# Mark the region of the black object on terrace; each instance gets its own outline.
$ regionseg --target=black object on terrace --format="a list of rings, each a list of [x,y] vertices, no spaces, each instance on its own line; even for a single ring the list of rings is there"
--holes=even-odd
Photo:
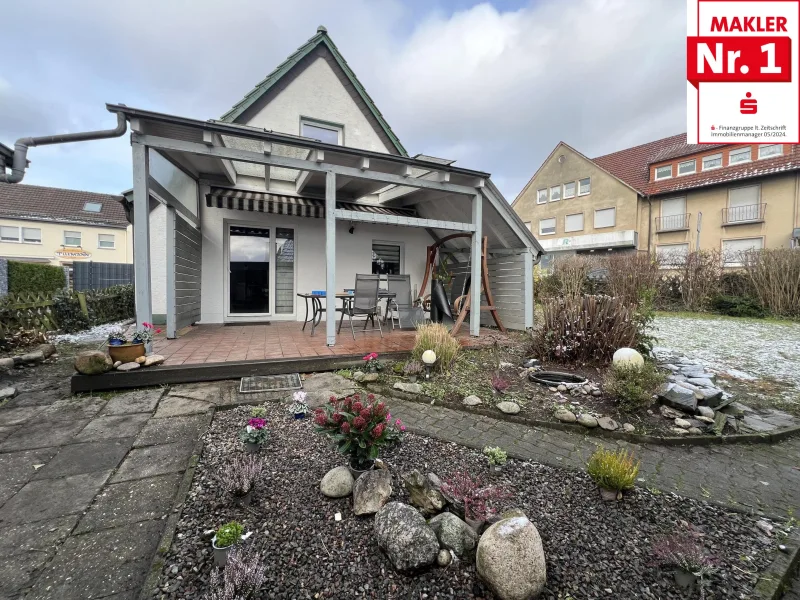
[[[540,371],[538,372],[533,372],[529,374],[529,379],[534,382],[547,386],[568,385],[584,385],[588,383],[588,379],[581,376],[565,372],[551,371]]]

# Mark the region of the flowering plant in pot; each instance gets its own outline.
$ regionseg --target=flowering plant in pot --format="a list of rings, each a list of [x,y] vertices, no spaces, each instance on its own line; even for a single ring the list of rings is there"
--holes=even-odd
[[[133,344],[142,344],[152,342],[154,335],[161,333],[161,329],[155,327],[152,323],[143,322],[142,327],[137,329],[132,335]]]
[[[212,539],[212,546],[214,554],[214,562],[216,566],[221,567],[225,566],[230,548],[239,541],[241,540],[244,529],[243,525],[236,521],[231,521],[219,527],[216,531]]]
[[[478,479],[473,479],[467,472],[459,472],[450,478],[443,480],[441,488],[442,493],[448,501],[454,513],[463,517],[466,523],[479,533],[481,529],[488,519],[495,511],[490,507],[490,503],[507,498],[511,495],[504,489],[497,486],[486,486]]]
[[[254,598],[261,589],[266,577],[266,569],[261,559],[260,553],[251,546],[249,548],[240,546],[232,548],[228,554],[224,568],[212,570],[209,580],[209,594],[206,596],[207,600],[218,600],[249,599]]]
[[[365,361],[365,370],[369,373],[374,373],[383,370],[383,366],[382,362],[378,360],[378,353],[372,352],[361,358]]]
[[[420,374],[422,374],[424,370],[424,366],[419,361],[415,360],[410,360],[403,368],[403,372],[411,383],[415,382]]]
[[[675,569],[674,574],[676,584],[682,588],[694,588],[698,581],[703,586],[703,578],[713,572],[717,563],[716,559],[706,552],[699,541],[691,534],[684,533],[667,536],[656,542],[652,549],[655,564],[664,567],[671,567]]]
[[[310,412],[311,412],[306,402],[306,393],[302,391],[298,391],[293,394],[293,403],[288,407],[288,412],[293,415],[295,419],[303,419]]]
[[[262,418],[254,417],[249,419],[248,423],[244,429],[239,432],[239,439],[244,443],[246,451],[250,453],[257,453],[262,445],[266,441],[268,434],[266,427],[266,420]]]
[[[114,329],[109,332],[107,338],[107,342],[109,346],[119,346],[127,343],[128,341],[124,331],[121,329]]]
[[[406,428],[399,419],[391,422],[391,416],[385,403],[376,399],[371,393],[364,400],[357,394],[340,400],[332,396],[327,404],[315,410],[314,424],[317,431],[328,436],[340,453],[348,457],[350,470],[356,478],[374,466],[374,461],[378,456],[382,447],[399,441]]]
[[[500,473],[507,461],[507,454],[501,447],[490,447],[488,446],[483,448],[483,453],[487,458],[488,463],[492,472],[496,474]]]
[[[235,503],[241,506],[249,506],[256,482],[261,475],[263,468],[263,462],[256,456],[244,456],[238,455],[230,463],[223,466],[216,476],[222,490],[233,496]]]

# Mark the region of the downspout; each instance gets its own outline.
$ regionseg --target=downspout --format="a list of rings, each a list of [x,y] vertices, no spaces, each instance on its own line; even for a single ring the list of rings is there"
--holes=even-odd
[[[648,228],[647,249],[649,255],[651,251],[652,224],[652,202],[649,193],[646,197],[648,202]]]
[[[119,137],[127,131],[127,121],[123,113],[117,113],[118,124],[114,129],[36,137],[19,138],[15,143],[13,161],[10,175],[4,172],[0,173],[0,182],[11,183],[19,183],[24,177],[28,162],[27,157],[28,148],[37,146],[68,143],[92,140]]]

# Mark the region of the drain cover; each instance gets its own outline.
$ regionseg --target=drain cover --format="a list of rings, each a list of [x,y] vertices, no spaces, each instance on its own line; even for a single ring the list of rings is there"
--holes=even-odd
[[[264,376],[258,376],[242,377],[240,385],[240,393],[251,393],[302,389],[302,385],[299,373]]]

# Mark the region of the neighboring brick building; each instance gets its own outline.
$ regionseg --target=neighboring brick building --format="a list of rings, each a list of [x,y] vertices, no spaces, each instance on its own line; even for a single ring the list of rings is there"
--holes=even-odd
[[[511,205],[552,256],[562,253],[606,252],[635,249],[675,255],[699,248],[720,250],[728,256],[749,248],[795,247],[800,245],[800,152],[794,144],[688,145],[685,133],[591,159],[561,141]]]

